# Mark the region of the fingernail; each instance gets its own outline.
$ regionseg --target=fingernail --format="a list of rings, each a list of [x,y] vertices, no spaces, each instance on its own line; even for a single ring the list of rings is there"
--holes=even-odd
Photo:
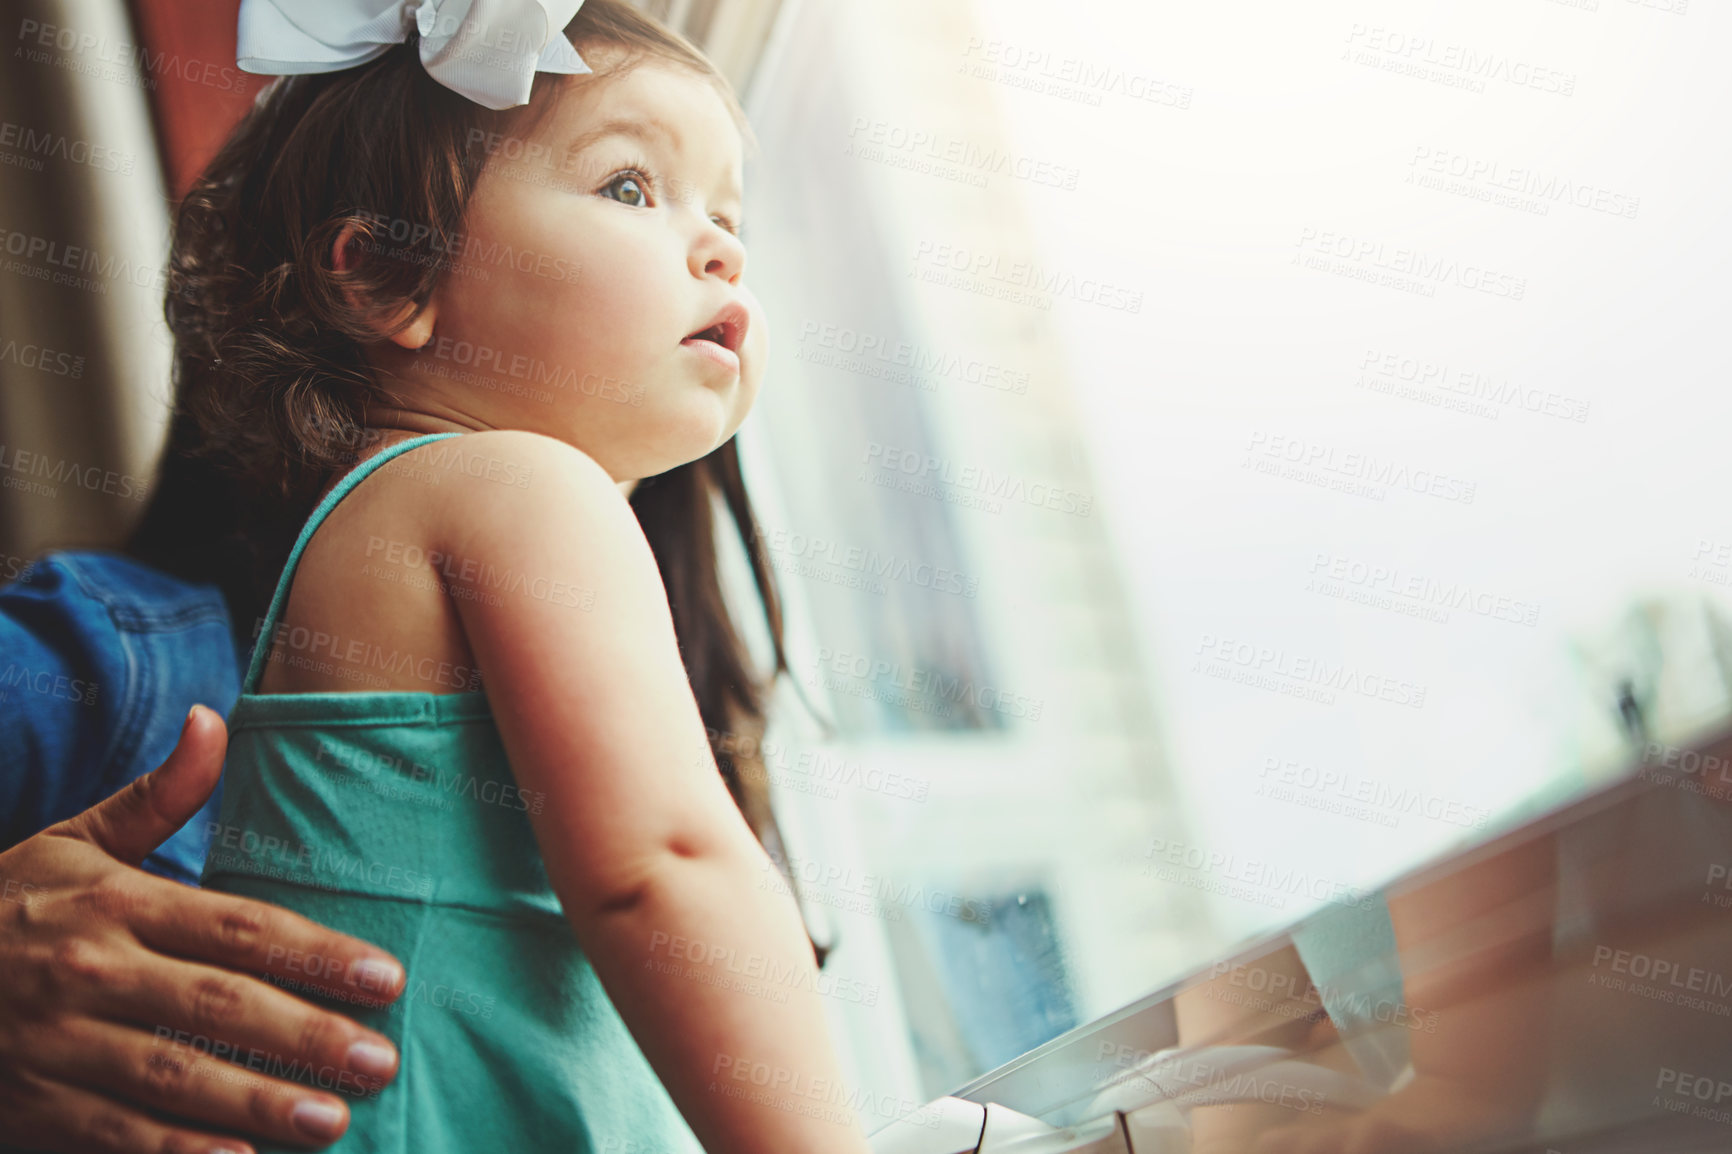
[[[363,990],[376,992],[396,988],[403,979],[403,971],[399,965],[373,960],[366,960],[354,964],[351,970],[351,975]]]
[[[395,1053],[390,1047],[366,1041],[353,1043],[347,1052],[345,1060],[350,1069],[367,1076],[381,1078],[389,1076],[395,1064]]]
[[[340,1106],[324,1101],[313,1099],[306,1099],[297,1104],[292,1111],[291,1119],[296,1127],[311,1137],[328,1140],[336,1137],[343,1123],[343,1111]]]

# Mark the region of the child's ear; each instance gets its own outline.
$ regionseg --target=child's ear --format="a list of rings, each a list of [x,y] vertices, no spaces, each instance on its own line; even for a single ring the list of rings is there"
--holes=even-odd
[[[413,319],[408,326],[390,335],[388,339],[403,349],[412,351],[421,349],[429,343],[433,335],[436,312],[436,302],[431,301],[415,314],[413,302],[407,302],[392,322],[398,323],[405,315],[414,313]]]
[[[427,344],[432,337],[437,310],[436,303],[431,301],[417,313],[412,302],[405,302],[401,309],[389,320],[386,327],[394,327],[402,322],[406,315],[414,317],[407,327],[393,333],[386,339],[406,350],[418,350]],[[351,221],[342,227],[333,241],[332,254],[332,267],[339,272],[348,271],[359,262],[354,245],[359,229],[358,223]],[[342,290],[348,303],[359,310],[365,310],[367,304],[352,286],[344,285]]]

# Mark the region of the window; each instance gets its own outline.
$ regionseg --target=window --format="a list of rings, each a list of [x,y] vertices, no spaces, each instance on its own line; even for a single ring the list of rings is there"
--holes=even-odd
[[[1053,1034],[1127,1004],[1246,938],[1363,894],[1395,874],[1584,790],[1728,714],[1730,540],[1716,482],[1726,353],[1716,340],[1728,230],[1703,191],[1727,175],[1724,155],[1701,151],[1725,85],[1684,16],[1634,5],[1413,5],[1395,14],[1262,4],[1253,11],[1111,5],[841,5],[808,0],[785,10],[748,102],[764,151],[750,166],[752,278],[772,317],[772,363],[758,411],[740,434],[769,549],[790,599],[797,678],[837,726],[826,737],[789,697],[778,722],[786,766],[776,787],[813,916],[839,933],[834,966],[879,1000],[834,999],[863,1086],[913,1106]]]

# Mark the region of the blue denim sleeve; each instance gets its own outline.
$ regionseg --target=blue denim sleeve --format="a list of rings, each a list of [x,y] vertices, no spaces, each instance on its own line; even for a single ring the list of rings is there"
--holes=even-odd
[[[9,846],[85,809],[161,763],[173,749],[190,706],[200,702],[226,717],[239,693],[239,670],[226,603],[216,587],[189,584],[115,553],[51,552],[18,572],[0,591],[0,774],[0,846]],[[220,802],[220,786],[203,810],[145,860],[147,871],[196,885]]]

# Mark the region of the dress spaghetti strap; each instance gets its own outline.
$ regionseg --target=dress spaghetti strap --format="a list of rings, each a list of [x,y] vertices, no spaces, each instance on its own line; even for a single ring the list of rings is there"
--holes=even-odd
[[[462,435],[454,432],[421,435],[398,443],[380,451],[355,467],[323,498],[306,521],[285,564],[265,617],[258,630],[249,666],[240,691],[243,697],[254,693],[266,656],[271,649],[276,624],[286,601],[298,563],[313,534],[335,506],[367,476],[396,457],[423,444]]]

